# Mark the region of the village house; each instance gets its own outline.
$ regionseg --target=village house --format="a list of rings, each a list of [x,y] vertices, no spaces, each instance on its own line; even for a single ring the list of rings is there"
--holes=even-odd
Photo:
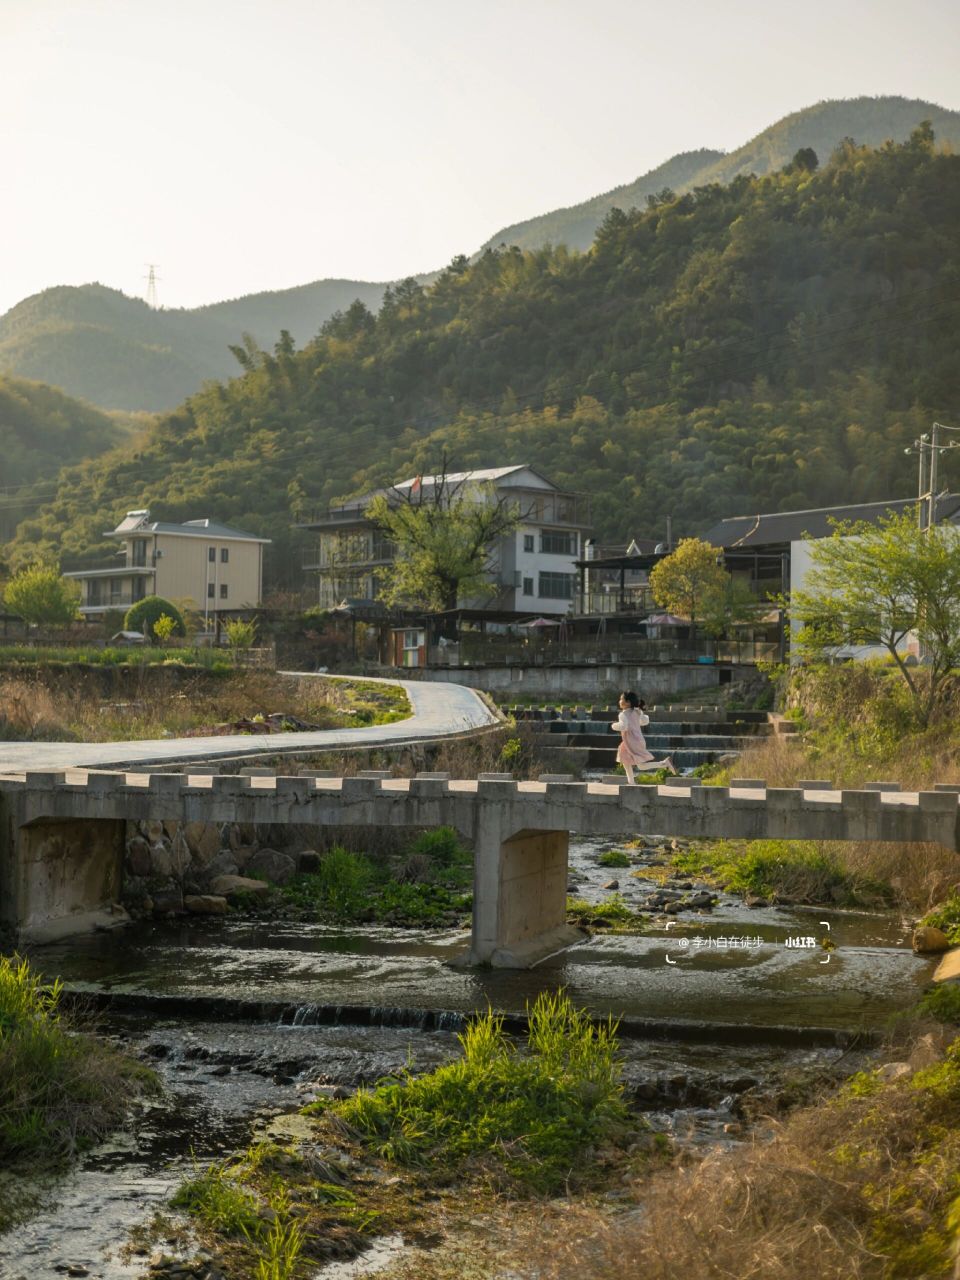
[[[379,576],[394,557],[394,547],[366,517],[367,508],[378,493],[401,500],[413,490],[427,493],[444,479],[448,486],[460,486],[465,497],[481,503],[506,497],[515,503],[522,517],[518,527],[501,538],[490,554],[489,577],[497,591],[484,601],[470,602],[489,612],[513,612],[535,616],[540,613],[565,614],[571,610],[576,586],[576,566],[590,522],[589,501],[581,495],[563,491],[530,466],[521,465],[413,478],[330,509],[300,527],[319,536],[304,558],[304,570],[317,578],[312,602],[333,609],[346,600],[371,601],[377,597]]]
[[[150,520],[150,510],[130,511],[115,529],[104,534],[122,543],[111,563],[64,574],[81,585],[80,613],[93,619],[113,610],[125,610],[148,595],[157,595],[194,608],[211,627],[223,616],[235,617],[255,609],[261,603],[264,547],[270,540],[210,519],[198,519],[179,523]]]

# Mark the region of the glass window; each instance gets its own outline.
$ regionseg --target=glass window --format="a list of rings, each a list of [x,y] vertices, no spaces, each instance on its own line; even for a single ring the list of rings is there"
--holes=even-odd
[[[211,563],[215,563],[216,559],[216,547],[212,546],[208,548],[208,561]]]
[[[211,582],[207,584],[207,595],[208,599],[215,599],[215,584]]]
[[[541,544],[540,548],[542,553],[553,554],[574,555],[576,551],[576,534],[566,531],[560,531],[542,530],[540,536]]]
[[[524,552],[534,552],[535,548],[535,539],[533,534],[525,534],[523,537],[523,548]]]
[[[145,539],[135,539],[132,543],[132,549],[131,564],[136,567],[142,567],[146,565],[146,559],[147,543]]]
[[[539,596],[544,598],[559,599],[573,599],[574,574],[548,572],[540,572],[539,577]]]
[[[220,556],[221,563],[229,563],[229,548],[225,547],[221,547]]]
[[[534,582],[533,578],[525,577],[523,580],[523,594],[529,596],[534,596]]]
[[[224,583],[220,583],[220,598],[225,600],[228,596],[228,586]]]

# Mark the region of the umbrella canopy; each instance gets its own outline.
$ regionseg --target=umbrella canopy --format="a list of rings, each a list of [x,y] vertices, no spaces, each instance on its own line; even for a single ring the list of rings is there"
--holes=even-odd
[[[558,627],[563,624],[558,620],[551,620],[543,617],[539,617],[519,625],[532,628]]]
[[[689,620],[667,613],[649,615],[644,621],[649,625],[689,625]]]

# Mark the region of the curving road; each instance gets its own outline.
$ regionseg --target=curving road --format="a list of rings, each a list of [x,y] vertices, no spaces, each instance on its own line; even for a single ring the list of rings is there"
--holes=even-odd
[[[262,735],[239,735],[96,743],[38,742],[0,742],[0,773],[21,773],[27,770],[57,771],[69,768],[114,769],[174,763],[185,758],[195,761],[243,756],[367,746],[402,745],[446,738],[495,725],[499,719],[475,691],[455,684],[379,679],[375,682],[397,685],[405,689],[413,710],[412,717],[389,724],[321,731]],[[307,672],[285,672],[300,678],[310,678]],[[325,679],[351,679],[326,675]]]

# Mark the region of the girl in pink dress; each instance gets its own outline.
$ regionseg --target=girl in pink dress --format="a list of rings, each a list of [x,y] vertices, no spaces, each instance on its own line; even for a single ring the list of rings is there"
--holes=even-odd
[[[617,760],[623,766],[628,784],[634,784],[634,769],[645,771],[652,769],[667,768],[673,775],[677,773],[671,756],[657,762],[647,748],[642,730],[650,721],[644,710],[645,704],[633,691],[624,691],[619,697],[620,714],[617,721],[611,725],[612,729],[621,733],[621,743],[617,751]]]

